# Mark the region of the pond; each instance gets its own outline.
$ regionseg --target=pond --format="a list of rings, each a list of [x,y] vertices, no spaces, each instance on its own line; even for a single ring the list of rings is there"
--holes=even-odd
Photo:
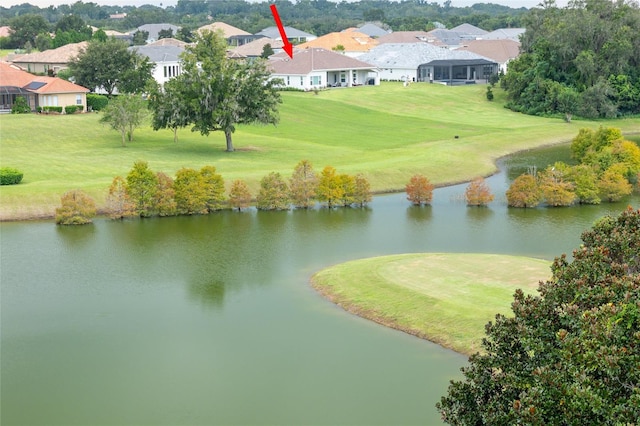
[[[511,170],[537,163],[539,168],[567,153],[567,146],[518,155],[500,162],[508,170],[488,180],[498,199],[487,208],[467,208],[462,199],[465,185],[436,190],[432,207],[412,208],[402,194],[376,197],[369,209],[353,209],[276,212],[229,212],[199,217],[180,217],[119,222],[100,219],[93,225],[81,227],[57,227],[51,222],[1,223],[1,318],[2,424],[181,424],[440,424],[434,405],[445,392],[449,379],[458,378],[467,358],[431,343],[352,316],[320,297],[308,285],[310,275],[326,266],[358,258],[408,252],[476,252],[516,254],[550,259],[578,246],[580,233],[605,213],[617,214],[628,204],[639,205],[638,196],[620,203],[568,208],[506,209],[504,196]]]

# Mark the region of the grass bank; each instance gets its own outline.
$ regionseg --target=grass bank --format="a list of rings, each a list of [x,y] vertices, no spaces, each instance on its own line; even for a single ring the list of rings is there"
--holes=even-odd
[[[312,277],[312,286],[328,299],[350,312],[379,323],[424,338],[461,353],[469,355],[479,351],[485,324],[494,318],[496,313],[509,315],[515,289],[520,288],[526,293],[534,293],[540,281],[551,277],[550,262],[538,259],[512,256],[484,254],[405,254],[357,260],[333,266],[319,272]]]
[[[318,170],[332,164],[340,173],[364,173],[371,182],[373,190],[381,192],[401,190],[412,174],[423,173],[439,185],[469,180],[478,175],[488,175],[495,171],[494,159],[521,150],[570,140],[581,127],[616,126],[628,133],[640,133],[640,118],[614,121],[565,123],[559,119],[539,118],[512,112],[504,108],[503,94],[497,89],[495,102],[486,101],[484,86],[445,87],[440,85],[416,84],[404,88],[402,84],[388,83],[377,87],[368,86],[323,91],[318,94],[289,92],[282,93],[281,118],[278,126],[241,126],[233,136],[238,152],[225,153],[224,135],[217,133],[204,137],[185,129],[180,130],[178,143],[173,142],[172,132],[166,130],[155,132],[147,125],[135,132],[135,140],[126,147],[121,147],[119,134],[99,124],[100,114],[60,115],[0,115],[0,166],[16,167],[25,173],[21,185],[0,188],[0,219],[50,216],[58,205],[60,195],[70,189],[83,189],[96,199],[98,205],[103,205],[106,189],[114,176],[126,174],[135,160],[147,160],[152,169],[173,175],[181,167],[199,168],[205,165],[215,165],[228,183],[235,179],[245,179],[255,194],[261,178],[273,170],[288,176],[298,161],[308,158]]]

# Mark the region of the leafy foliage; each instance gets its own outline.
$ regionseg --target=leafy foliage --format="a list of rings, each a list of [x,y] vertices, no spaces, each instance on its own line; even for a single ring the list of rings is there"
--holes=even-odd
[[[318,179],[313,169],[311,162],[307,160],[301,160],[295,167],[289,184],[290,190],[290,195],[293,205],[297,208],[309,208],[314,206],[318,183]]]
[[[36,45],[36,37],[41,34],[47,34],[50,30],[50,24],[41,16],[36,14],[28,13],[13,17],[9,22],[9,25],[11,30],[10,37],[12,44],[22,48],[28,43],[32,46]]]
[[[152,78],[151,72],[153,66],[146,57],[142,58],[134,51],[130,51],[126,43],[114,38],[110,38],[103,42],[96,40],[90,41],[87,47],[75,58],[69,62],[69,66],[78,84],[91,89],[103,88],[110,98],[117,87],[121,93],[134,93],[142,91],[146,85]]]
[[[174,182],[171,177],[162,172],[157,172],[156,175],[157,184],[154,199],[153,198],[154,211],[160,216],[172,216],[177,214],[177,205],[175,198]]]
[[[502,83],[508,94],[510,108],[530,114],[541,115],[562,113],[569,122],[573,113],[587,118],[612,117],[640,112],[640,39],[640,9],[637,2],[596,0],[584,0],[571,2],[570,6],[562,9],[557,8],[554,1],[547,0],[538,8],[533,9],[524,17],[527,30],[522,39],[521,56],[510,63],[509,70]]]
[[[157,193],[158,185],[157,177],[149,167],[147,162],[143,161],[136,161],[126,178],[126,190],[129,197],[134,206],[135,212],[142,217],[149,217],[154,215],[155,211],[155,198]]]
[[[494,196],[485,181],[483,177],[479,177],[470,182],[465,191],[465,198],[467,205],[472,206],[485,206],[489,203],[494,200]]]
[[[229,193],[229,205],[233,208],[237,208],[239,211],[250,206],[251,198],[251,194],[249,189],[247,185],[244,181],[240,180],[236,180],[232,182],[232,184]]]
[[[99,111],[105,109],[109,103],[109,100],[107,96],[98,94],[89,93],[86,95],[87,103],[87,110]]]
[[[407,194],[407,199],[415,205],[430,204],[432,200],[434,187],[431,183],[428,178],[420,174],[416,174],[410,178],[409,183],[404,187]]]
[[[353,196],[353,202],[360,207],[366,206],[372,199],[372,197],[369,180],[362,174],[357,174],[355,177],[355,184]]]
[[[507,190],[506,194],[508,205],[511,207],[515,207],[528,208],[535,207],[541,203],[543,198],[543,195],[534,176],[529,174],[523,174],[515,179]]]
[[[194,125],[192,129],[206,135],[213,131],[224,131],[228,151],[234,151],[232,136],[238,124],[276,124],[279,118],[277,107],[281,100],[264,62],[241,62],[228,59],[226,53],[227,43],[221,34],[206,32],[196,36],[196,44],[187,47],[183,57],[182,72],[169,87],[166,95],[155,94],[157,100],[151,105],[154,112],[154,129],[169,127],[175,129],[189,123]],[[168,108],[177,103],[179,107],[177,112],[171,113]]]
[[[31,107],[29,106],[27,101],[25,97],[21,96],[17,96],[12,106],[11,111],[12,114],[24,114],[31,113]]]
[[[344,195],[343,191],[343,187],[334,167],[330,166],[325,166],[320,175],[317,192],[319,201],[325,202],[328,207],[331,208],[338,204]]]
[[[96,205],[94,200],[81,190],[73,190],[65,193],[61,198],[61,207],[55,209],[55,220],[57,224],[64,225],[79,225],[91,223],[96,214]]]
[[[208,195],[206,190],[203,176],[196,170],[188,168],[182,168],[176,173],[176,177],[174,181],[175,201],[178,214],[203,214],[207,213],[207,203]]]
[[[539,187],[543,197],[547,205],[555,207],[572,205],[575,201],[577,197],[574,191],[574,185],[567,179],[566,174],[567,170],[554,166],[550,166],[539,174]]]
[[[207,195],[206,205],[209,212],[220,210],[225,206],[226,201],[224,180],[221,175],[216,172],[216,168],[213,166],[204,166],[200,171],[205,191]]]
[[[290,205],[289,190],[288,186],[286,182],[279,173],[273,172],[262,178],[260,185],[260,189],[256,199],[256,207],[260,210],[288,210]]]
[[[0,170],[0,185],[13,185],[18,184],[22,181],[23,173],[17,169],[10,167],[2,167]]]
[[[121,176],[117,176],[113,180],[108,190],[108,193],[106,199],[106,207],[108,215],[113,219],[122,219],[127,217],[136,216],[136,211],[135,206],[131,199],[127,190],[127,182]]]
[[[341,174],[337,176],[341,188],[342,196],[340,202],[343,207],[347,207],[351,205],[355,201],[354,196],[355,191],[356,187],[355,182],[355,177],[347,174]]]
[[[464,379],[451,382],[447,393],[437,405],[445,422],[456,425],[483,424],[637,424],[640,420],[640,343],[640,212],[629,208],[617,217],[605,217],[582,235],[583,245],[573,253],[573,261],[569,262],[564,254],[554,261],[551,279],[539,285],[539,296],[525,296],[521,290],[516,291],[512,305],[513,317],[496,315],[495,321],[486,325],[486,336],[482,344],[485,353],[471,356],[469,366],[462,368]]]
[[[148,113],[146,102],[139,95],[125,94],[112,99],[104,110],[100,122],[107,124],[113,129],[119,131],[121,134],[122,147],[126,146],[127,141],[132,141],[134,130],[142,124]]]

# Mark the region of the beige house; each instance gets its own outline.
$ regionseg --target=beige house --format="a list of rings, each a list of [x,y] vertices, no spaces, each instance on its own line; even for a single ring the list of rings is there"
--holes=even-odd
[[[70,44],[54,49],[44,50],[46,51],[22,55],[14,57],[10,60],[13,64],[30,73],[55,75],[60,71],[67,68],[70,61],[87,48],[88,42],[83,42]]]
[[[86,95],[89,91],[88,89],[57,77],[39,76],[33,75],[5,62],[0,62],[0,111],[10,111],[17,97],[24,97],[34,112],[38,107],[51,106],[58,106],[63,107],[72,105],[79,106],[85,111],[87,106]]]

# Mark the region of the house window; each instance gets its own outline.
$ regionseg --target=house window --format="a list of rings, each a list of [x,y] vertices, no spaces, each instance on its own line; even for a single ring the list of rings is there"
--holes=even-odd
[[[318,86],[322,84],[321,81],[321,76],[312,76],[311,79],[311,84],[315,86]]]
[[[346,74],[345,72],[341,72],[340,77],[341,84],[342,83],[346,83]]]
[[[76,105],[82,105],[82,95],[76,95]]]
[[[168,67],[166,66],[163,67],[164,73],[164,77],[167,78],[168,76]]]
[[[300,85],[303,86],[304,84],[304,77],[300,77]]]
[[[287,83],[286,81],[287,86],[290,86],[290,76],[287,76]]]

